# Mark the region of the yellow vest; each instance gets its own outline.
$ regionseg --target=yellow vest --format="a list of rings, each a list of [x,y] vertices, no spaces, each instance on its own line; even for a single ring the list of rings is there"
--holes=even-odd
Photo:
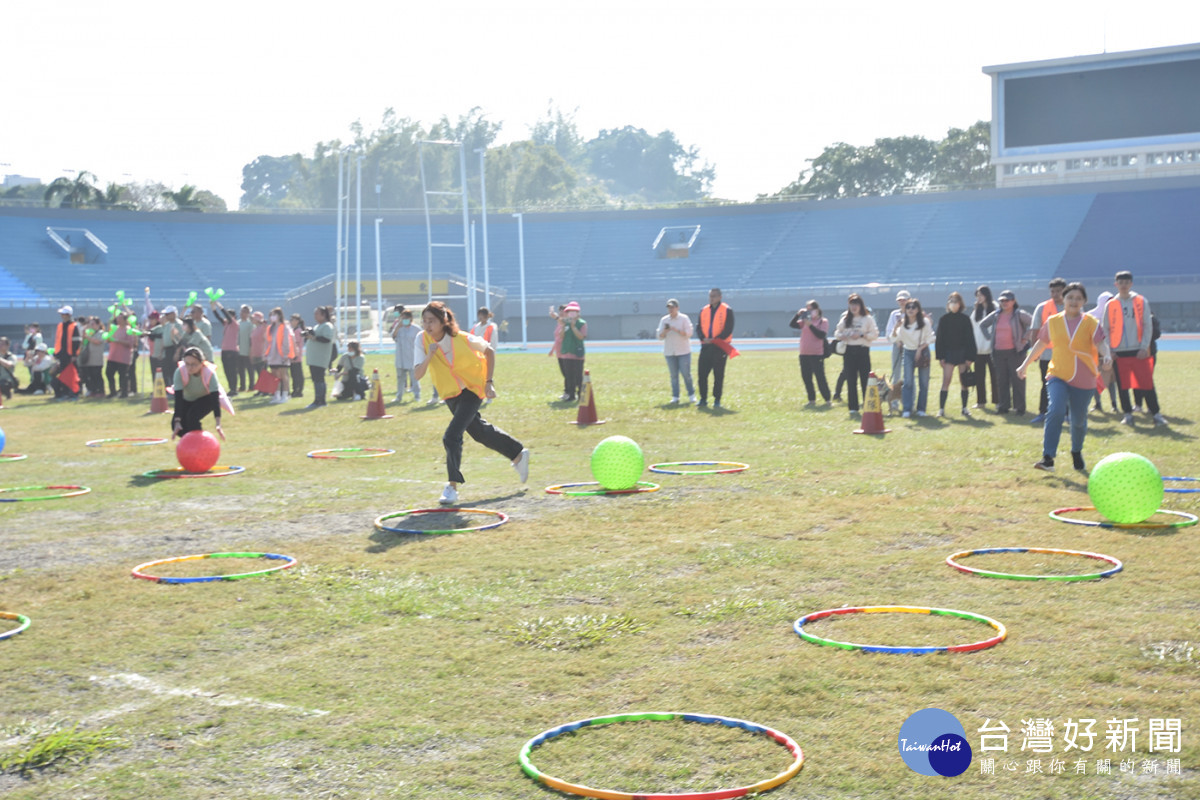
[[[429,363],[429,368],[435,388],[443,399],[460,395],[459,381],[480,398],[485,398],[486,360],[483,354],[472,349],[469,345],[464,333],[451,337],[451,347],[453,355],[453,365],[448,361],[439,345],[435,345],[428,333],[422,332],[422,347],[427,352],[432,344],[436,347],[433,358]]]
[[[1048,377],[1056,377],[1069,383],[1075,377],[1077,358],[1081,360],[1095,378],[1098,373],[1098,355],[1094,340],[1095,333],[1099,324],[1095,318],[1087,314],[1083,314],[1073,336],[1069,334],[1064,312],[1052,316],[1047,322],[1051,347],[1053,355],[1048,367]]]

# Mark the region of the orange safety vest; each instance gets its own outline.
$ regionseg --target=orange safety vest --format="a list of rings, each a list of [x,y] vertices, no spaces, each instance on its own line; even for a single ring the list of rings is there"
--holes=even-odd
[[[291,331],[285,323],[280,323],[274,335],[273,349],[276,353],[289,359],[295,359],[295,343]],[[270,338],[270,332],[268,328],[268,353],[270,353],[272,348]],[[287,347],[286,353],[284,350],[283,345],[286,341]]]
[[[491,343],[496,327],[493,323],[489,322],[487,323],[478,323],[470,329],[471,334],[483,339],[489,343]],[[477,332],[482,324],[483,326],[483,331],[482,335]]]
[[[723,302],[718,306],[714,316],[711,304],[704,306],[700,314],[700,328],[703,339],[724,338],[727,342],[732,336],[720,336],[719,332],[724,330],[728,306]]]
[[[1123,311],[1119,295],[1113,297],[1109,302],[1106,308],[1106,314],[1108,325],[1110,347],[1117,348],[1121,343],[1123,336]],[[1143,335],[1144,299],[1140,294],[1132,294],[1133,306],[1139,344]]]
[[[436,390],[442,398],[456,397],[462,390],[459,385],[459,380],[468,389],[481,398],[485,398],[486,360],[483,354],[471,348],[464,335],[451,336],[452,363],[447,359],[439,344],[429,365],[429,370]],[[434,342],[427,332],[422,332],[422,348],[426,353]]]
[[[1042,313],[1040,323],[1040,325],[1045,325],[1051,316],[1061,312],[1062,309],[1058,309],[1052,298],[1042,305]]]
[[[1100,323],[1093,317],[1084,313],[1073,335],[1069,334],[1064,312],[1050,317],[1047,322],[1049,337],[1053,355],[1048,366],[1048,377],[1056,377],[1069,383],[1075,376],[1078,364],[1081,360],[1094,377],[1099,373],[1098,362],[1098,355],[1094,340],[1096,330]]]
[[[69,355],[75,355],[78,351],[78,347],[73,347],[74,330],[77,327],[74,321],[67,323],[58,323],[55,340],[55,353],[63,352]]]

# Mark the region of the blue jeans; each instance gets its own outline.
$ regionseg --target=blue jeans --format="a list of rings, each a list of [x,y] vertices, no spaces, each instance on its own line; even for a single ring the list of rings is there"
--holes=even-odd
[[[690,371],[690,352],[681,355],[671,356],[665,356],[669,368],[672,397],[678,399],[680,395],[679,388],[679,377],[682,372],[686,389],[689,397],[694,395],[694,389]]]
[[[905,349],[903,354],[904,376],[902,390],[903,411],[911,413],[913,411],[914,377],[915,363],[918,351]],[[917,407],[918,411],[925,411],[927,405],[930,367],[924,367],[917,370],[920,385]]]
[[[1057,450],[1064,421],[1069,409],[1070,417],[1071,451],[1076,453],[1081,452],[1087,429],[1087,414],[1091,400],[1095,393],[1094,387],[1084,388],[1077,388],[1056,377],[1050,377],[1046,384],[1049,403],[1044,426],[1044,436],[1043,453],[1053,458]]]

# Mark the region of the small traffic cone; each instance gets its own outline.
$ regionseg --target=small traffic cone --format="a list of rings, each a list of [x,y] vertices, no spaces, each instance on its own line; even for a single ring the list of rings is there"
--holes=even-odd
[[[583,426],[604,424],[608,420],[599,420],[597,413],[591,380],[589,371],[585,369],[580,392],[580,403],[577,414],[577,419],[569,423]]]
[[[852,433],[859,434],[885,434],[891,432],[884,425],[878,385],[878,379],[874,372],[870,372],[867,384],[861,420],[861,427]]]
[[[375,369],[370,380],[370,386],[368,393],[367,414],[360,419],[390,419],[394,416],[385,413],[385,408],[381,381],[377,369]]]
[[[157,368],[155,371],[154,385],[151,397],[150,408],[150,413],[155,414],[164,413],[170,410],[161,368]]]

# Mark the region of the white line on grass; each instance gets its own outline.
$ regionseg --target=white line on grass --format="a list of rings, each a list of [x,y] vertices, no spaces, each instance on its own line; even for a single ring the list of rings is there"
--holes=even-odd
[[[331,712],[323,710],[310,709],[278,703],[261,701],[253,698],[225,695],[196,688],[172,688],[135,673],[119,673],[108,677],[98,676],[90,676],[89,680],[110,688],[130,688],[161,696],[170,696],[191,697],[218,706],[246,706],[297,713],[303,716],[324,716]]]

